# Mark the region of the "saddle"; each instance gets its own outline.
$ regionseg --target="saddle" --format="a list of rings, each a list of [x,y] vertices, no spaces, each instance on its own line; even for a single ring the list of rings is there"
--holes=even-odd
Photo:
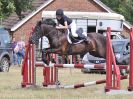
[[[69,36],[69,37],[72,43],[77,43],[82,40],[80,39],[82,38],[76,37],[74,37],[70,31]]]
[[[80,28],[76,30],[76,32],[78,35],[78,37],[74,37],[72,34],[71,29],[69,29],[69,37],[72,43],[76,43],[85,41],[86,40],[86,36],[84,35],[83,34],[83,30],[84,29]]]

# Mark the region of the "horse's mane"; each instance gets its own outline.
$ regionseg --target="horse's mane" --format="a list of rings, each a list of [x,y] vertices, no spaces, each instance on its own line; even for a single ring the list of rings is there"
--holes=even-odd
[[[39,20],[36,25],[35,28],[41,27],[42,24],[52,26],[50,27],[55,27],[56,25],[56,23],[53,19],[49,18],[44,20]]]
[[[53,19],[49,18],[48,19],[42,20],[41,23],[42,24],[50,25],[54,27],[56,26],[56,23]]]
[[[55,26],[56,28],[56,23],[54,19],[48,18],[43,20],[42,19],[41,24],[46,25],[51,28],[54,29],[55,28],[56,30]],[[67,31],[63,29],[58,30],[62,33],[65,33]]]

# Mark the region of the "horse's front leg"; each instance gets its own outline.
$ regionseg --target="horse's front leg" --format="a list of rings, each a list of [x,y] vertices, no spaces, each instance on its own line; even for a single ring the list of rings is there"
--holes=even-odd
[[[48,65],[49,61],[50,60],[49,55],[46,51],[46,49],[43,49],[42,52],[42,61],[46,64]]]
[[[54,59],[50,56],[50,52],[51,53],[61,54],[60,53],[61,48],[53,48],[55,49],[51,48],[46,48],[48,49],[43,49],[42,52],[42,61],[48,65],[48,64],[50,60],[55,63]]]

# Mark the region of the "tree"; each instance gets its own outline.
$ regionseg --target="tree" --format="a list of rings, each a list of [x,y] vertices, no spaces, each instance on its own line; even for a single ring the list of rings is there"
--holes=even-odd
[[[19,17],[19,19],[22,19],[24,16],[23,17],[22,12],[24,12],[28,9],[32,10],[33,6],[32,5],[33,0],[14,0],[14,5],[16,9],[15,10],[16,13]]]
[[[35,0],[0,0],[0,18],[2,19],[8,17],[11,13],[16,12],[16,13],[19,17],[21,20],[24,16],[22,15],[22,11],[23,12],[29,9],[32,10],[33,6],[32,7],[32,2]]]
[[[7,16],[8,16],[15,10],[14,3],[12,0],[0,0],[0,18],[2,19],[6,17]]]
[[[113,10],[116,11],[116,12],[121,14],[124,15],[124,16],[126,19],[127,20],[132,23],[133,23],[133,17],[132,19],[133,13],[133,0],[112,0],[114,1],[106,0],[101,0],[101,1]]]

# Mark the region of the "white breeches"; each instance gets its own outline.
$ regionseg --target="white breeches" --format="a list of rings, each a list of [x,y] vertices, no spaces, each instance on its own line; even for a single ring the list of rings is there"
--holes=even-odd
[[[76,25],[75,21],[71,21],[73,22],[69,25],[71,29],[72,34],[74,37],[78,37],[78,34],[76,32]]]

